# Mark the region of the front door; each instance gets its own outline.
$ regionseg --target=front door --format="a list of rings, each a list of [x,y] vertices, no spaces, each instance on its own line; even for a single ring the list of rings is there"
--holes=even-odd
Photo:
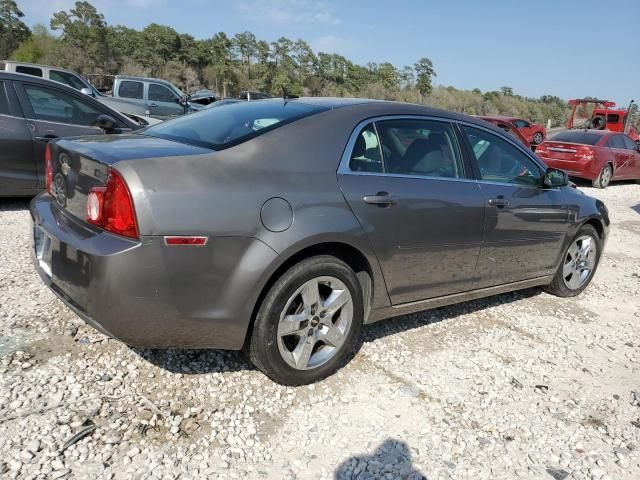
[[[477,273],[479,280],[473,287],[481,288],[544,276],[552,273],[559,259],[568,229],[568,205],[562,189],[544,187],[542,181],[544,170],[521,149],[510,142],[487,130],[463,125],[463,130],[478,165],[481,178],[479,184],[484,197],[485,209],[484,231]]]
[[[82,135],[100,135],[105,132],[96,125],[97,117],[105,113],[90,103],[78,92],[78,96],[72,95],[56,88],[24,82],[20,85],[16,82],[21,102],[31,128],[32,137],[34,141],[34,153],[40,188],[44,187],[44,151],[46,143],[50,140],[62,137]]]
[[[180,103],[180,99],[177,94],[162,84],[148,83],[148,107],[151,115],[162,116],[180,115],[184,114],[184,106]]]
[[[0,82],[0,196],[18,195],[35,193],[37,186],[37,177],[36,168],[32,152],[32,137],[25,120],[19,112],[14,93],[7,90],[12,88],[11,83]]]
[[[477,183],[465,179],[465,169],[452,126],[447,122],[417,119],[380,120],[365,126],[355,137],[347,164],[341,166],[339,177],[341,190],[369,238],[379,260],[392,303],[399,304],[455,293],[471,289],[480,247],[484,214],[483,197]]]

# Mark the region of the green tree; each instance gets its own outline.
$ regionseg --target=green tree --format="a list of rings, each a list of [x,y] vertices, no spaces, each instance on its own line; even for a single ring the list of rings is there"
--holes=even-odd
[[[502,95],[507,96],[512,96],[514,95],[513,88],[508,86],[504,86],[500,88]]]
[[[13,51],[20,46],[20,44],[28,39],[31,33],[28,27],[20,20],[24,15],[14,0],[0,0],[0,59],[7,59]]]
[[[416,73],[416,86],[421,95],[428,95],[433,91],[432,78],[436,76],[436,73],[431,60],[428,58],[424,57],[414,64],[414,68]]]

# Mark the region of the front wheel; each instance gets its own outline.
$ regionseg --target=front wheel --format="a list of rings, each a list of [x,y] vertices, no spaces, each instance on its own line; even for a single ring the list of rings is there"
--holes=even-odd
[[[540,132],[536,132],[533,136],[532,140],[534,145],[538,145],[543,142],[544,138],[542,133]]]
[[[613,171],[611,165],[607,163],[603,168],[596,179],[594,179],[592,183],[595,188],[606,188],[610,183],[613,176]]]
[[[561,297],[570,297],[578,295],[588,286],[591,281],[599,263],[602,249],[602,242],[596,230],[590,225],[584,225],[578,232],[569,245],[565,253],[562,261],[552,281],[546,288],[548,292]]]
[[[292,267],[277,279],[264,298],[257,314],[251,336],[247,343],[246,352],[251,362],[276,382],[287,385],[301,385],[313,383],[329,375],[342,365],[363,322],[363,296],[357,277],[350,267],[335,257],[324,255],[304,260]]]

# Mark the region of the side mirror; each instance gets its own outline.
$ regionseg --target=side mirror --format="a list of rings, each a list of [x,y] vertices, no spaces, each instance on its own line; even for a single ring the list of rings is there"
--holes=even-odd
[[[545,173],[543,179],[543,186],[550,188],[563,187],[568,185],[569,183],[568,175],[565,171],[553,168],[548,168]]]
[[[85,87],[80,90],[80,92],[83,94],[90,96],[94,96],[93,90],[87,87]]]
[[[107,133],[111,133],[115,130],[116,124],[116,120],[111,116],[104,114],[102,114],[97,117],[96,121],[96,125]]]

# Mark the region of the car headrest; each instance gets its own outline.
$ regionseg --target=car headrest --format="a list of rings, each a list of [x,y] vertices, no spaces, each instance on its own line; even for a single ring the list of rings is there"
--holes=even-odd
[[[366,142],[364,137],[361,133],[357,138],[355,143],[354,146],[352,154],[352,158],[359,157],[364,155],[366,151]]]

